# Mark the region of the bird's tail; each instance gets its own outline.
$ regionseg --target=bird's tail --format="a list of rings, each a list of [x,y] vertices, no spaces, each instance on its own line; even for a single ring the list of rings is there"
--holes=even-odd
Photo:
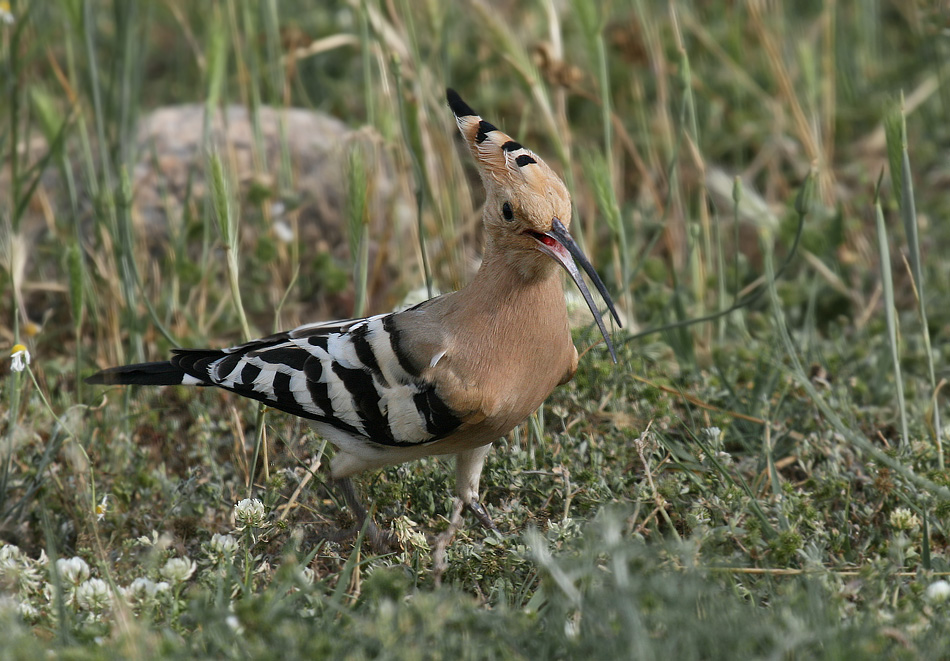
[[[86,378],[85,382],[90,384],[117,385],[199,385],[200,381],[189,375],[185,371],[168,361],[163,361],[120,366],[103,370]]]

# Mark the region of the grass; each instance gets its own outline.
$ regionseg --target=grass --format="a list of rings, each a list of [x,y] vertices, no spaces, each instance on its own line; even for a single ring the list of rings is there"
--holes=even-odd
[[[79,657],[265,657],[436,658],[841,658],[944,658],[948,628],[948,480],[945,467],[948,300],[946,166],[946,53],[942,9],[896,3],[599,3],[208,2],[19,1],[0,30],[5,99],[0,112],[3,342],[30,350],[28,369],[8,371],[0,388],[0,616],[5,656],[34,658],[44,651]],[[442,98],[446,85],[560,171],[575,197],[573,230],[630,321],[615,337],[621,364],[614,366],[590,324],[575,330],[582,366],[536,415],[494,447],[482,480],[483,500],[503,533],[466,527],[448,550],[448,570],[436,581],[430,545],[452,507],[451,466],[434,457],[364,476],[360,486],[404,544],[400,552],[378,557],[357,540],[328,542],[325,535],[351,523],[324,471],[332,448],[296,420],[223,393],[184,389],[92,389],[80,380],[98,367],[165,356],[173,346],[223,346],[309,320],[390,310],[413,290],[448,291],[467,282],[479,247],[479,189]],[[206,135],[185,185],[158,178],[159,229],[144,214],[139,173],[162,158],[136,140],[136,128],[153,108],[174,103],[245,106],[250,116],[249,167]],[[263,128],[267,107],[306,107],[340,118],[362,137],[335,160],[339,189],[306,190],[287,123],[272,146]],[[313,200],[336,210],[336,223],[313,239]]]

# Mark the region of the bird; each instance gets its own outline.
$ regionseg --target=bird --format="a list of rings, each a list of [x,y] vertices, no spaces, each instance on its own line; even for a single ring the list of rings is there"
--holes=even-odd
[[[479,499],[480,476],[490,447],[536,411],[557,386],[567,383],[578,369],[578,354],[572,340],[560,271],[565,269],[583,296],[616,364],[616,353],[609,332],[579,269],[587,273],[619,327],[621,321],[606,286],[569,233],[573,209],[570,194],[559,176],[538,155],[483,119],[450,87],[445,94],[463,140],[473,157],[486,193],[483,211],[484,241],[482,263],[468,286],[402,310],[365,318],[318,322],[224,349],[173,349],[170,360],[111,367],[86,378],[88,384],[216,386],[308,420],[317,433],[336,447],[329,472],[359,524],[379,546],[387,542],[362,503],[351,478],[360,473],[433,455],[456,455],[456,513],[468,509],[485,528],[497,528]]]

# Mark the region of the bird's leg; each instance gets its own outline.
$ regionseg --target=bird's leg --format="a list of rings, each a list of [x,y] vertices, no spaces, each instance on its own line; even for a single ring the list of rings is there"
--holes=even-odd
[[[453,508],[448,528],[436,537],[433,549],[433,569],[435,585],[440,585],[442,575],[449,568],[446,559],[446,551],[462,523],[462,513],[464,509],[469,510],[485,528],[494,531],[498,530],[490,516],[478,500],[478,492],[481,472],[487,455],[491,448],[491,444],[460,453],[456,457],[456,488],[457,496],[454,500]]]
[[[491,448],[491,443],[474,449],[462,452],[457,455],[456,478],[456,490],[459,498],[464,505],[486,529],[498,531],[496,526],[486,510],[478,501],[479,484],[481,474],[487,455]]]
[[[448,564],[446,560],[446,555],[447,549],[457,531],[461,527],[462,513],[464,505],[460,498],[455,498],[453,506],[453,511],[450,519],[448,528],[443,532],[436,536],[433,548],[433,574],[436,587],[440,586],[442,576],[448,568]]]
[[[365,530],[365,536],[374,550],[378,552],[390,550],[398,545],[398,540],[390,533],[380,530],[360,500],[353,482],[349,477],[334,479],[337,486],[342,493],[347,506],[357,520],[356,534],[361,530]]]

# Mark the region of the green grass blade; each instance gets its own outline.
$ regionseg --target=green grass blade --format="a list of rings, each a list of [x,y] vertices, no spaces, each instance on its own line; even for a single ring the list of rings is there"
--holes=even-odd
[[[926,300],[922,267],[915,196],[907,140],[907,127],[902,103],[900,108],[891,113],[886,121],[887,133],[887,145],[895,191],[899,191],[898,198],[902,221],[908,244],[908,254],[918,307],[931,391],[936,392],[937,380],[926,307]],[[935,405],[933,409],[932,431],[937,450],[939,469],[943,470],[945,466],[942,438],[943,432],[940,413],[940,407]]]
[[[890,252],[887,232],[880,200],[876,198],[874,207],[877,232],[881,271],[881,278],[884,295],[884,311],[886,323],[888,341],[891,352],[892,367],[894,375],[901,431],[901,442],[905,449],[909,443],[908,420],[900,361],[900,355],[893,283],[890,265]]]

